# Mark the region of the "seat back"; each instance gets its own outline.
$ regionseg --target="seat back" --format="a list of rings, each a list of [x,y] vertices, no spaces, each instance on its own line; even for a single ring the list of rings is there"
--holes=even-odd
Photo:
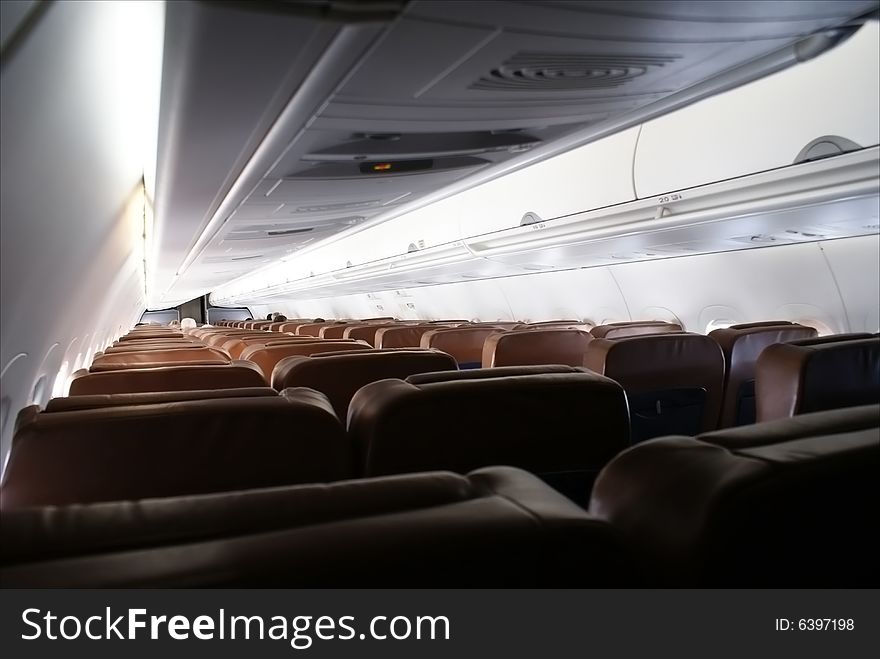
[[[295,334],[299,336],[306,336],[319,338],[321,329],[330,325],[335,325],[335,321],[326,321],[322,322],[301,324],[297,327]]]
[[[880,584],[880,534],[876,521],[880,516],[877,475],[880,464],[880,429],[876,427],[826,435],[803,436],[797,419],[785,419],[795,435],[788,440],[778,424],[772,428],[772,440],[735,448],[688,437],[666,437],[643,443],[619,455],[600,473],[593,490],[589,512],[617,527],[637,553],[644,571],[655,576],[657,586],[744,587],[875,587]],[[762,424],[756,425],[752,434],[759,435]],[[874,405],[875,420],[880,409]]]
[[[679,324],[662,321],[628,321],[607,324],[594,327],[590,330],[591,334],[596,338],[603,338],[614,339],[647,334],[653,334],[681,332],[683,328]]]
[[[598,469],[629,443],[626,397],[618,383],[583,369],[572,368],[568,372],[499,377],[473,377],[473,371],[430,374],[428,384],[414,384],[419,375],[409,381],[383,380],[364,386],[354,396],[349,406],[348,431],[356,447],[364,475],[374,476],[445,468],[460,473],[491,464],[505,464],[524,468],[543,477],[573,498],[583,500]],[[448,374],[449,381],[437,381]]]
[[[343,336],[345,329],[355,324],[356,323],[339,322],[337,323],[329,324],[322,327],[319,330],[318,336],[321,338],[330,339],[340,339],[345,337]]]
[[[145,368],[115,370],[91,373],[85,369],[81,369],[73,374],[68,395],[107,394],[218,389],[249,387],[265,387],[268,382],[254,363],[243,361],[233,361],[228,364],[216,365],[181,365]]]
[[[343,340],[326,340],[316,339],[312,342],[307,341],[287,343],[272,345],[251,345],[242,352],[242,359],[252,362],[259,368],[268,382],[272,381],[273,370],[282,358],[296,356],[308,356],[320,353],[370,349],[369,345],[363,342]]]
[[[482,357],[483,368],[502,366],[554,364],[582,366],[586,348],[592,338],[589,333],[574,329],[535,329],[531,330],[503,332],[490,335],[485,339]]]
[[[618,586],[633,583],[633,570],[614,531],[524,471],[497,466],[461,476],[442,471],[314,486],[307,485],[159,500],[3,511],[4,542],[0,546],[0,580],[6,587],[215,586],[316,587],[409,587]],[[523,570],[523,555],[528,557],[529,567]]]
[[[627,392],[631,419],[633,443],[668,434],[695,434],[716,428],[722,399],[724,368],[724,358],[720,346],[707,336],[684,333],[628,336],[617,339],[594,339],[587,348],[584,366],[620,383]]]
[[[355,393],[364,385],[383,379],[392,378],[404,379],[413,374],[457,369],[456,361],[449,355],[438,351],[416,350],[396,350],[384,352],[367,350],[359,350],[343,354],[318,354],[311,357],[305,356],[288,357],[280,360],[273,371],[272,384],[275,389],[282,390],[288,387],[308,387],[322,392],[327,396],[340,419],[346,419],[350,402]]]
[[[483,347],[487,337],[501,330],[494,327],[466,327],[433,329],[423,334],[420,341],[420,347],[428,349],[432,348],[451,354],[457,361],[460,368],[481,368]]]
[[[351,325],[345,328],[343,332],[343,338],[364,341],[372,347],[376,347],[376,335],[379,330],[388,327],[401,325],[393,325],[383,322],[374,322],[361,324]]]
[[[376,332],[375,339],[375,347],[383,349],[392,348],[418,348],[422,337],[425,333],[436,328],[436,325],[424,324],[425,325],[403,326],[390,326],[381,328]]]
[[[2,489],[2,507],[8,508],[151,498],[335,480],[351,477],[352,455],[341,424],[324,396],[315,391],[291,389],[279,396],[217,399],[91,409],[39,414],[17,429]]]
[[[758,422],[810,412],[869,404],[880,400],[880,337],[859,335],[839,335],[772,345],[762,352],[757,361],[755,382],[757,415]]]
[[[726,363],[724,393],[719,427],[728,427],[751,424],[756,421],[754,383],[756,362],[759,355],[769,345],[795,340],[815,337],[817,333],[814,328],[785,321],[766,321],[759,323],[740,324],[710,332],[709,336],[719,343],[724,354]]]

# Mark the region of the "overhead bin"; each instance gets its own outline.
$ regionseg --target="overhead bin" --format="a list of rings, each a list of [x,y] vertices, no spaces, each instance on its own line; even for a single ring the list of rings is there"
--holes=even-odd
[[[872,148],[699,187],[678,194],[664,195],[476,237],[464,241],[474,255],[510,265],[540,269],[556,269],[605,265],[622,262],[877,233],[878,174],[880,146]]]
[[[626,202],[635,198],[632,182],[632,171],[638,128],[632,128],[499,178],[458,195],[461,207],[461,234],[458,238],[507,229],[542,220],[548,220],[587,210]]]
[[[880,57],[878,50],[880,23],[871,20],[847,41],[816,58],[731,91],[713,97],[645,123],[639,137],[633,172],[637,196],[642,198],[683,190],[697,186],[790,165],[798,160],[825,156],[856,148],[876,146],[880,141]]]

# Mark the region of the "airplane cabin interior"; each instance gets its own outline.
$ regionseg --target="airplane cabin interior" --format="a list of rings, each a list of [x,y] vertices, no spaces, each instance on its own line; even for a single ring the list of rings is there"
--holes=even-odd
[[[3,2],[0,60],[2,147],[2,346],[0,384],[0,586],[8,587],[604,587],[877,587],[880,583],[880,25],[876,0],[822,2],[430,0],[233,2]]]

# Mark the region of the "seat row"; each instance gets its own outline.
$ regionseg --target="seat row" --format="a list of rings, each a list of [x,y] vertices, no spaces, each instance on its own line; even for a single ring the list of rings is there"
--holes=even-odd
[[[620,383],[628,394],[634,442],[673,432],[689,434],[811,411],[870,402],[880,397],[880,339],[863,333],[816,338],[814,329],[778,321],[731,327],[706,336],[665,329],[664,333],[643,333],[647,326],[606,326],[598,338],[577,329],[539,329],[489,334],[483,349],[514,348],[505,355],[521,354],[513,363],[544,363],[581,364]],[[460,346],[483,328],[438,328],[422,335],[422,351],[400,350],[392,357],[389,349],[374,349],[359,339],[323,339],[244,329],[242,335],[226,328],[201,328],[193,332],[204,345],[147,347],[140,354],[127,352],[99,356],[89,371],[75,373],[70,390],[72,395],[121,391],[155,391],[167,389],[273,385],[278,390],[293,386],[311,386],[328,394],[340,418],[345,418],[349,399],[360,386],[379,379],[461,367]],[[205,384],[196,383],[199,373],[161,361],[172,357],[186,363],[219,366],[216,381],[205,371]],[[635,331],[635,335],[606,338],[622,331]],[[143,341],[119,343],[124,350]],[[330,359],[314,360],[324,354]]]
[[[277,409],[298,407],[305,427],[301,437],[330,428],[333,413],[318,399],[310,399],[301,391],[282,395],[232,399],[234,406],[252,404],[261,413],[246,427],[232,425],[227,436],[241,438],[236,448],[218,444],[209,414],[182,420],[177,403],[145,406],[141,419],[170,414],[163,428],[168,432],[183,422],[203,461],[178,463],[183,445],[143,431],[138,442],[153,443],[153,457],[129,485],[141,494],[150,481],[163,493],[117,500],[123,477],[109,472],[91,487],[113,495],[103,503],[18,507],[4,507],[0,567],[0,584],[6,587],[355,586],[389,587],[512,586],[752,586],[875,587],[880,583],[877,470],[880,465],[880,405],[824,412],[690,437],[664,437],[620,452],[599,474],[587,509],[578,507],[527,472],[511,467],[490,466],[461,474],[439,471],[331,482],[321,455],[278,448],[291,436],[289,425],[281,436]],[[213,467],[220,467],[236,487],[253,485],[254,456],[263,456],[262,467],[277,475],[308,456],[321,483],[199,494],[171,494],[169,483],[190,481],[195,492],[217,484]],[[100,459],[104,467],[131,446],[106,436]],[[45,478],[69,478],[84,462],[71,451],[68,470],[52,470]],[[49,418],[95,411],[42,413],[38,424],[57,423]],[[212,409],[231,402],[216,399],[197,402]],[[323,456],[342,448],[327,440]],[[32,433],[16,440],[26,445],[36,438]],[[119,407],[116,414],[129,415],[132,407]]]

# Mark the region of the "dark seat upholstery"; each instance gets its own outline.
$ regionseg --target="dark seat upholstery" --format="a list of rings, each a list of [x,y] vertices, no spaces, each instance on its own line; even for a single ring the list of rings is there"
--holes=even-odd
[[[107,394],[237,388],[244,387],[267,387],[267,380],[255,364],[245,361],[234,361],[228,364],[204,366],[181,365],[152,368],[128,369],[90,373],[85,369],[81,369],[73,374],[68,395]]]
[[[573,366],[582,366],[586,348],[592,338],[589,333],[574,329],[535,329],[530,330],[503,332],[491,335],[485,339],[482,357],[482,366],[486,368],[490,367],[524,365],[559,364]]]
[[[673,333],[683,331],[681,325],[664,321],[627,321],[606,324],[593,327],[589,332],[596,338],[600,338],[615,339],[648,334]]]
[[[290,389],[279,396],[217,399],[103,408],[37,414],[19,426],[14,438],[2,491],[2,508],[6,509],[19,507],[147,498],[338,480],[352,477],[352,454],[341,423],[324,395],[308,389]]]
[[[512,468],[494,467],[462,475],[438,472],[343,482],[329,485],[288,487],[201,496],[5,511],[3,518],[4,541],[0,547],[0,582],[4,587],[225,586],[308,587],[594,586],[637,582],[615,532],[607,524],[590,519],[585,512],[529,474]]]
[[[726,368],[725,375],[724,394],[719,427],[730,427],[754,423],[756,419],[754,386],[755,366],[759,355],[769,345],[790,341],[815,337],[817,333],[814,328],[785,321],[766,321],[764,322],[733,325],[729,327],[712,331],[709,336],[720,344],[725,357]]]
[[[880,401],[880,337],[856,335],[837,335],[768,346],[761,354],[756,365],[756,396],[757,420],[763,421],[792,416],[803,413],[869,404]]]
[[[45,412],[57,412],[96,408],[176,402],[192,400],[227,398],[241,398],[261,396],[277,396],[279,392],[270,387],[249,387],[226,389],[181,391],[134,393],[82,395],[52,398],[46,405]]]
[[[724,370],[724,359],[721,349],[715,341],[703,335],[683,333],[632,336],[618,339],[596,338],[587,347],[585,365],[592,370],[605,375],[620,383],[626,389],[630,409],[633,443],[667,434],[695,434],[716,428],[722,397]]]
[[[272,386],[278,390],[299,386],[311,388],[326,394],[340,419],[346,419],[349,403],[354,395],[362,386],[379,380],[391,378],[404,379],[412,374],[458,369],[455,360],[449,355],[440,351],[417,350],[374,351],[364,350],[338,354],[319,354],[312,356],[299,356],[283,358],[276,366],[273,372]]]
[[[875,587],[880,585],[880,526],[880,481],[876,478],[880,464],[880,429],[876,427],[824,435],[805,436],[796,418],[784,420],[794,428],[790,439],[785,437],[784,425],[768,424],[768,441],[756,441],[754,446],[726,447],[721,439],[726,432],[739,435],[743,429],[714,433],[715,443],[687,437],[665,437],[641,444],[619,455],[600,473],[593,490],[590,513],[618,527],[635,551],[645,572],[654,575],[656,585],[750,587]],[[765,424],[757,424],[752,432],[757,436]]]
[[[445,468],[460,473],[491,464],[509,464],[540,475],[576,499],[583,500],[598,469],[629,443],[626,397],[617,382],[575,367],[563,372],[556,372],[521,375],[496,375],[485,370],[455,371],[413,376],[407,380],[383,380],[365,386],[356,393],[349,406],[348,430],[358,452],[364,476],[374,476]]]

